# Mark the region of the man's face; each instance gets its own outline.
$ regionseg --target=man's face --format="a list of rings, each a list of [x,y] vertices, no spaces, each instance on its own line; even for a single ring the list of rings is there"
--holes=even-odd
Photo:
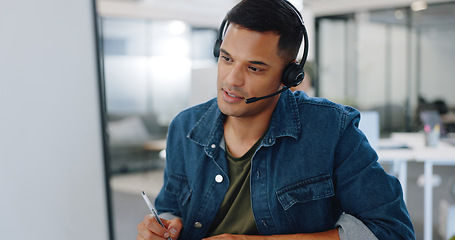
[[[270,32],[261,33],[236,26],[238,25],[231,24],[227,31],[221,46],[221,50],[218,65],[217,99],[220,110],[226,115],[236,117],[252,117],[261,114],[271,114],[279,97],[279,95],[249,104],[245,104],[245,99],[252,97],[261,97],[275,92],[279,90],[281,83],[281,77],[285,64],[283,60],[277,54],[277,48],[280,35]]]

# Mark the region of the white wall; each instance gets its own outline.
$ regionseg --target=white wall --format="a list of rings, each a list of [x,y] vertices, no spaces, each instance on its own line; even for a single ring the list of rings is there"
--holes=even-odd
[[[94,29],[93,8],[91,1],[55,0],[38,1],[32,0],[2,1],[0,6],[0,239],[16,240],[29,239],[68,239],[83,240],[109,238],[102,144]]]
[[[191,75],[191,81],[190,92],[193,93],[189,95],[189,101],[188,105],[191,106],[207,101],[217,96],[217,65],[213,64],[213,66],[210,66],[198,68],[193,68]]]
[[[195,0],[189,1],[185,0],[161,1],[127,1],[105,0],[97,0],[99,14],[104,17],[123,18],[127,18],[132,19],[136,18],[143,19],[160,19],[181,20],[195,26],[204,27],[209,27],[218,28],[227,11],[235,5],[240,0],[219,0],[215,1],[211,0]]]
[[[417,0],[380,0],[382,1],[374,0],[361,0],[363,1],[355,0],[323,0],[325,1],[317,0],[303,0],[305,6],[311,8],[314,13],[316,17],[343,14],[361,11],[377,9],[384,9],[388,8],[410,6],[410,4]],[[428,4],[448,2],[453,0],[426,0],[425,2]]]

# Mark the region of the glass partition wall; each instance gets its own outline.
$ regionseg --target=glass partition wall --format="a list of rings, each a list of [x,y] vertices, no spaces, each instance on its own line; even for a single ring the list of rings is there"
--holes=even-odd
[[[455,67],[455,13],[455,3],[429,5],[427,9],[420,11],[413,11],[409,8],[399,8],[356,13],[339,16],[330,16],[316,18],[317,45],[316,56],[318,71],[315,86],[317,95],[339,102],[354,106],[363,111],[374,110],[380,113],[380,129],[383,136],[395,131],[414,131],[420,129],[418,114],[418,109],[422,109],[422,104],[429,106],[436,102],[443,102],[447,107],[447,114],[455,105]]]
[[[216,35],[215,29],[208,29],[194,28],[182,21],[102,18],[106,101],[108,116],[108,128],[110,148],[110,167],[113,174],[149,169],[163,166],[165,142],[167,127],[173,117],[180,111],[190,105],[192,81],[192,76],[197,68],[214,68],[215,62],[210,50]]]

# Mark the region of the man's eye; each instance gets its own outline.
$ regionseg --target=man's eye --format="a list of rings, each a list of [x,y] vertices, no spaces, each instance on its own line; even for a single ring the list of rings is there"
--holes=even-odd
[[[230,62],[231,60],[229,57],[225,56],[221,56],[221,58],[225,61]]]
[[[252,66],[249,67],[250,69],[251,70],[254,72],[260,71],[260,69]]]

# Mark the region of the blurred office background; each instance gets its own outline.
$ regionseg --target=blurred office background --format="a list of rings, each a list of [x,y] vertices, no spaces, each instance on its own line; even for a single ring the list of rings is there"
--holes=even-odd
[[[142,189],[147,189],[155,197],[161,186],[162,170],[165,163],[164,140],[169,122],[180,110],[215,97],[216,75],[216,60],[212,55],[212,48],[219,25],[226,12],[238,1],[234,0],[214,1],[204,0],[140,1],[98,0],[98,10],[101,20],[103,42],[106,97],[110,135],[110,170],[113,195],[115,233],[120,240],[134,235],[136,225],[147,212],[138,193]],[[310,94],[353,106],[364,112],[375,111],[379,117],[379,135],[385,139],[393,132],[419,132],[423,127],[419,115],[420,109],[436,110],[444,120],[447,130],[454,131],[455,89],[455,1],[409,1],[301,0],[292,1],[302,12],[310,37],[310,53],[306,68],[308,77],[304,89]],[[418,239],[423,239],[423,191],[417,180],[422,178],[423,163],[408,163],[408,202],[410,214],[415,225]],[[441,180],[434,188],[434,239],[445,239],[438,233],[439,219],[439,200],[445,198],[453,201],[450,188],[455,171],[453,167],[435,167],[435,176]],[[384,167],[393,174],[393,166],[384,163]]]
[[[122,0],[64,1],[50,0],[40,4],[31,0],[3,3],[0,12],[0,104],[1,108],[0,123],[0,183],[2,195],[0,202],[3,207],[0,217],[0,237],[11,239],[10,233],[20,232],[15,239],[27,239],[24,231],[20,231],[21,222],[30,226],[37,239],[128,239],[136,238],[136,226],[148,212],[139,192],[145,190],[151,198],[155,198],[162,185],[162,173],[166,157],[164,153],[167,127],[172,118],[181,110],[216,96],[216,59],[211,55],[218,28],[225,14],[239,0]],[[455,130],[455,1],[435,0],[422,1],[402,0],[292,0],[301,11],[310,36],[310,50],[303,89],[309,94],[353,106],[364,112],[378,113],[378,137],[387,138],[394,132],[421,132],[424,128],[419,114],[423,109],[436,111],[449,138]],[[449,239],[440,228],[448,224],[448,217],[440,212],[440,201],[446,201],[453,206],[455,199],[455,166],[434,166],[432,240]],[[419,240],[424,237],[424,167],[422,162],[409,162],[406,179],[408,208]],[[384,162],[384,168],[391,174],[397,174],[396,165]],[[33,206],[29,206],[26,198],[20,196],[23,189],[30,193]],[[35,216],[24,221],[25,212]]]

